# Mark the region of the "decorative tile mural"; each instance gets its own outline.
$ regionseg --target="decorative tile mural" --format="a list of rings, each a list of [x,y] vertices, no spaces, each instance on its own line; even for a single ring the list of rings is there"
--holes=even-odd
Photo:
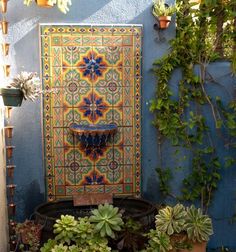
[[[49,201],[70,197],[75,194],[86,192],[92,192],[109,193],[129,195],[133,194],[140,195],[141,139],[141,57],[142,27],[138,25],[55,25],[44,24],[40,26],[41,38],[41,53],[43,88],[50,91],[44,94],[42,107],[43,125],[44,159],[46,174],[47,197]],[[73,122],[80,125],[97,124],[108,124],[113,123],[118,126],[118,131],[107,146],[82,148],[80,143],[68,128]]]

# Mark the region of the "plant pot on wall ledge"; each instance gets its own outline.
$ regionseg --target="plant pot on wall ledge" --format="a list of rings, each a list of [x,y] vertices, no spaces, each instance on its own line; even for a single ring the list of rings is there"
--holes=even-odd
[[[2,94],[4,105],[6,106],[17,107],[21,106],[23,98],[23,93],[20,89],[10,88],[2,88],[0,91],[1,96]]]
[[[159,29],[164,29],[168,28],[171,21],[171,16],[160,16],[159,18],[158,16]]]
[[[36,0],[37,5],[41,7],[49,8],[53,7],[53,4],[50,4],[48,0]]]

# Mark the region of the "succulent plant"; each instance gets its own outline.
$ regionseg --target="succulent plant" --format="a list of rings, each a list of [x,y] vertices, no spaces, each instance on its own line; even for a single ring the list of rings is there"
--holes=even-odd
[[[38,76],[37,78],[37,73],[35,73],[21,72],[21,73],[16,76],[18,77],[13,78],[12,83],[11,81],[10,86],[16,88],[20,89],[23,93],[24,99],[29,99],[33,101],[38,97],[41,92],[41,82],[39,78]]]
[[[186,222],[185,227],[189,240],[196,242],[208,241],[209,240],[209,236],[213,234],[212,222],[210,218],[202,213],[201,209],[197,208],[196,207],[192,205],[192,206],[187,208],[187,214],[185,220]]]
[[[113,207],[113,206],[106,203],[106,204],[97,206],[99,208],[92,211],[92,216],[90,216],[90,220],[91,222],[96,224],[95,226],[95,230],[100,233],[101,237],[110,236],[108,237],[115,238],[115,234],[114,231],[120,231],[123,224],[122,215],[117,207]]]
[[[63,243],[67,243],[69,246],[71,243],[71,241],[75,241],[77,233],[77,228],[78,222],[73,216],[67,215],[61,215],[61,218],[55,221],[57,222],[54,225],[54,233],[57,234],[56,238],[54,239],[59,240]]]
[[[170,238],[166,233],[161,232],[157,230],[150,230],[150,231],[147,235],[148,239],[149,237],[148,246],[146,250],[148,252],[167,252],[171,250],[172,248]]]
[[[159,210],[158,216],[157,214],[155,223],[156,225],[156,229],[169,235],[171,235],[175,233],[179,233],[184,230],[185,222],[186,211],[184,206],[180,204],[178,204],[173,207],[168,206],[163,209]]]

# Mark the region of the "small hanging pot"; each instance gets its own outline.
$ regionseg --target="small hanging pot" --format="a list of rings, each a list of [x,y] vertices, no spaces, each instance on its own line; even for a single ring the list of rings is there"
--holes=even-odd
[[[7,11],[7,4],[8,0],[1,0],[1,7],[2,13],[6,13]]]
[[[10,139],[13,137],[13,132],[14,126],[6,126],[5,129],[5,136]]]
[[[4,35],[8,34],[8,22],[4,20],[2,20],[1,23],[2,32]]]
[[[168,28],[171,21],[171,16],[161,16],[159,17],[158,18],[159,23],[159,27],[160,29],[164,29]]]
[[[9,231],[10,235],[15,235],[15,229],[17,225],[17,224],[14,220],[10,220],[9,225]]]
[[[16,204],[12,203],[9,203],[8,206],[8,212],[9,216],[15,216],[16,212]]]
[[[6,146],[6,154],[8,159],[11,159],[13,155],[13,151],[15,147],[16,146]]]
[[[4,76],[7,77],[10,75],[10,65],[3,65]]]
[[[23,93],[20,89],[12,88],[2,88],[0,91],[1,96],[2,94],[4,105],[7,106],[13,107],[17,107],[21,106],[23,98]]]
[[[10,247],[10,251],[15,251],[16,250],[17,242],[16,240],[11,240],[9,241]]]
[[[14,175],[14,170],[16,166],[14,165],[8,165],[7,167],[6,165],[7,171],[7,176],[12,179],[13,179]]]
[[[10,44],[8,43],[3,43],[1,44],[2,50],[2,52],[3,56],[7,56],[9,52],[9,50]]]
[[[5,114],[6,119],[10,119],[12,112],[12,107],[8,107],[10,106],[6,107]],[[0,94],[1,96],[1,91]]]
[[[53,7],[53,4],[50,4],[48,0],[36,0],[37,5],[41,7],[49,8]]]
[[[14,184],[11,184],[7,185],[7,188],[9,196],[13,198],[14,196],[15,191],[16,187],[16,185]]]

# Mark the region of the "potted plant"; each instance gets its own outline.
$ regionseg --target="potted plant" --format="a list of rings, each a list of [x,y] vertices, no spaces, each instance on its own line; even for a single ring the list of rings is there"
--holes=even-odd
[[[66,14],[69,10],[69,6],[72,4],[71,1],[72,0],[62,0],[64,1],[60,0],[35,0],[37,4],[41,7],[51,7],[57,4],[59,10],[64,13]],[[24,0],[24,4],[28,6],[34,1],[32,0]]]
[[[181,252],[206,252],[206,244],[209,239],[209,236],[213,234],[212,223],[210,218],[206,215],[202,214],[202,211],[194,206],[189,207],[185,208],[182,204],[178,204],[173,207],[168,206],[160,210],[156,217],[156,230],[151,230],[148,234],[149,241],[147,247],[148,249],[156,247],[156,251],[164,252],[177,250]]]
[[[166,29],[171,21],[171,16],[176,12],[177,8],[175,5],[170,5],[166,4],[164,0],[153,0],[153,2],[152,13],[157,20],[159,25],[159,28],[162,29]]]
[[[33,101],[38,97],[41,92],[41,82],[39,78],[36,73],[21,72],[18,76],[14,78],[7,88],[2,88],[1,90],[1,94],[3,98],[4,105],[7,106],[21,106],[21,105],[23,98],[26,100],[28,99]]]
[[[19,247],[21,250],[24,250],[25,245],[29,248],[26,250],[30,251],[35,252],[33,251],[38,251],[40,244],[41,235],[42,225],[40,224],[35,224],[34,221],[28,220],[27,220],[23,223],[19,223],[17,224],[15,229],[16,233],[17,236],[18,234],[19,244],[20,244]]]
[[[106,252],[112,251],[108,244],[108,238],[115,238],[115,232],[120,231],[123,225],[122,216],[118,208],[111,205],[106,204],[104,205],[99,205],[97,209],[93,210],[90,217],[87,216],[82,218],[75,219],[75,216],[65,215],[61,215],[61,218],[57,220],[54,226],[54,232],[56,235],[55,239],[49,239],[40,250],[41,252],[62,251],[78,251],[78,247],[81,251]]]

